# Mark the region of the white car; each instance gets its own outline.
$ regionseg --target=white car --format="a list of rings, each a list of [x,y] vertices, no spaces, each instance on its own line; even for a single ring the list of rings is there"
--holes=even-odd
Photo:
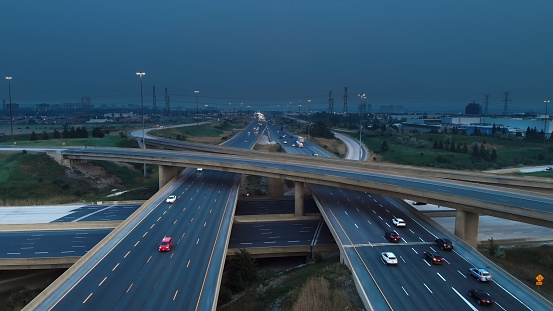
[[[403,219],[395,217],[393,217],[392,221],[395,226],[398,227],[405,227],[406,225],[405,221]]]
[[[167,197],[166,202],[168,203],[172,203],[176,202],[177,197],[175,196],[177,195],[171,195]]]
[[[397,257],[396,257],[394,253],[390,252],[382,252],[381,255],[381,260],[387,265],[397,265],[398,263]]]
[[[203,168],[200,167],[195,170],[199,171],[203,171]]]
[[[287,144],[287,141],[283,141],[283,144]]]

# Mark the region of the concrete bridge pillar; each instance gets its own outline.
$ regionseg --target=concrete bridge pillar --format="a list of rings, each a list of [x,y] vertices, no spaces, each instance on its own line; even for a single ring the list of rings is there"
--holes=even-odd
[[[476,248],[477,244],[478,233],[479,225],[479,214],[458,209],[456,210],[455,225],[455,235],[462,239],[468,244]]]
[[[304,216],[304,186],[305,186],[304,182],[300,182],[296,181],[295,184],[295,216]]]
[[[284,195],[284,180],[280,178],[268,178],[268,195],[272,197],[283,197]]]
[[[161,188],[174,178],[177,174],[177,167],[175,166],[166,166],[160,165],[159,168],[159,188]]]

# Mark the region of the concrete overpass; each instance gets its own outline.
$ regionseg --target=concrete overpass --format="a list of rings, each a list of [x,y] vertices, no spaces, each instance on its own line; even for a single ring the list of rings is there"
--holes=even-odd
[[[305,156],[294,156],[266,154],[257,151],[250,154],[236,155],[190,152],[183,152],[113,148],[89,148],[58,151],[63,161],[68,165],[75,161],[102,160],[143,163],[147,163],[160,166],[160,185],[171,179],[177,173],[177,167],[201,167],[207,169],[263,176],[279,180],[287,179],[296,182],[296,215],[302,215],[303,189],[305,183],[310,183],[370,192],[384,195],[448,206],[456,209],[456,235],[472,245],[476,245],[479,214],[483,214],[553,228],[553,214],[551,210],[553,203],[553,195],[495,186],[490,186],[487,182],[483,185],[477,182],[467,182],[428,176],[415,176],[410,172],[406,173],[399,170],[386,172],[364,165],[356,165],[357,161],[317,159],[316,164],[306,163]],[[541,181],[525,180],[526,188],[546,188],[551,186]],[[493,176],[496,182],[502,179]],[[515,183],[523,183],[516,179]]]

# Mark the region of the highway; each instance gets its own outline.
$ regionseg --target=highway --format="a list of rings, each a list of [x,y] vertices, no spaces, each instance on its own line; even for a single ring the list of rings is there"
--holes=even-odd
[[[406,234],[406,239],[404,236],[406,246],[402,245],[392,245],[395,247],[402,247],[401,249],[393,251],[401,256],[402,261],[398,267],[392,267],[397,268],[396,271],[401,271],[403,264],[407,265],[404,272],[410,272],[413,274],[413,278],[404,276],[400,279],[394,280],[395,278],[400,276],[399,272],[397,275],[389,270],[385,265],[377,266],[379,259],[378,258],[379,249],[383,247],[392,247],[393,246],[380,245],[380,243],[385,244],[381,239],[383,239],[382,234],[383,234],[382,229],[385,226],[389,226],[389,220],[386,221],[384,216],[386,216],[382,210],[372,209],[371,211],[367,210],[366,206],[373,206],[368,204],[369,201],[365,202],[369,198],[363,198],[359,197],[359,207],[365,206],[366,207],[355,211],[364,211],[360,214],[355,214],[353,210],[344,208],[343,206],[339,206],[338,202],[345,202],[344,206],[350,207],[355,205],[349,201],[351,197],[351,192],[345,191],[342,196],[336,195],[332,195],[332,197],[328,198],[329,202],[323,202],[325,203],[320,205],[325,207],[324,212],[328,219],[327,219],[334,229],[342,227],[350,228],[352,220],[351,218],[345,218],[343,219],[334,215],[343,212],[344,215],[351,214],[356,216],[352,217],[354,222],[352,228],[357,228],[361,225],[356,222],[364,219],[367,221],[362,223],[364,224],[363,229],[367,224],[372,222],[376,224],[378,223],[378,219],[382,220],[384,223],[377,225],[367,225],[373,229],[378,228],[379,236],[377,236],[375,232],[367,231],[368,232],[360,231],[356,233],[360,236],[358,241],[356,234],[351,234],[350,229],[343,231],[343,236],[339,236],[341,242],[346,246],[347,254],[353,264],[366,265],[368,264],[371,268],[376,267],[377,270],[372,272],[367,269],[370,279],[362,279],[362,283],[370,286],[372,280],[373,280],[372,285],[380,287],[381,284],[382,288],[376,288],[376,292],[370,288],[365,292],[371,292],[371,296],[377,293],[376,297],[371,297],[371,301],[377,310],[383,307],[394,309],[394,305],[399,310],[406,308],[401,303],[406,300],[411,300],[409,303],[421,308],[430,301],[434,304],[434,300],[440,300],[434,297],[446,297],[450,298],[451,293],[441,292],[442,287],[445,288],[443,284],[439,285],[429,276],[433,275],[428,272],[417,274],[417,272],[413,272],[413,268],[418,269],[424,269],[418,265],[424,263],[420,254],[420,252],[427,247],[430,249],[430,245],[424,243],[432,243],[428,241],[433,241],[433,233],[426,231],[428,226],[420,225],[420,228],[410,222],[419,223],[422,221],[417,221],[415,216],[405,214],[404,217],[408,220],[409,224],[408,230],[414,231],[410,234]],[[79,281],[77,285],[71,289],[71,292],[75,291],[80,292],[88,288],[93,289],[95,288],[94,283],[95,281],[99,282],[97,287],[101,287],[103,284],[107,284],[108,277],[111,279],[115,277],[110,274],[113,273],[118,273],[120,261],[117,261],[117,256],[125,258],[131,254],[132,247],[128,248],[128,252],[124,254],[124,250],[117,249],[117,251],[113,250],[107,254],[111,257],[111,253],[116,253],[116,260],[108,261],[107,256],[101,260],[98,264],[107,265],[101,267],[100,271],[110,271],[109,263],[113,264],[118,263],[113,268],[110,273],[102,278],[102,276],[98,276],[87,283],[79,290],[73,289],[80,286],[84,282]],[[453,277],[455,274],[461,275],[462,269],[461,270],[452,272],[444,272],[439,274],[437,280],[441,280],[443,282],[450,282],[451,288],[454,293],[460,293],[458,296],[461,303],[457,306],[464,306],[468,308],[470,307],[468,303],[463,300],[464,296],[466,299],[466,289],[467,283],[460,281]],[[170,284],[165,287],[155,289],[157,290],[161,289],[163,293],[167,292],[167,295],[161,294],[161,300],[158,305],[161,307],[169,307],[178,306],[178,308],[190,309],[191,305],[177,304],[172,305],[171,303],[167,303],[168,298],[170,298],[171,291],[174,290],[173,295],[173,301],[179,301],[178,295],[179,289],[175,288],[176,284]],[[155,273],[153,274],[148,265],[149,261],[159,258],[152,255],[146,259],[141,255],[137,258],[133,258],[132,262],[142,262],[142,265],[134,266],[131,264],[126,264],[131,267],[130,270],[126,270],[128,275],[130,271],[146,271],[146,275],[158,275]],[[146,304],[146,301],[142,304],[139,302],[134,303],[124,301],[131,299],[126,297],[130,297],[133,295],[126,295],[124,292],[112,297],[108,296],[112,300],[118,301],[116,305],[117,308],[121,307],[126,309],[127,307],[140,308],[151,306]],[[89,301],[94,301],[93,297],[97,296],[104,297],[103,293],[101,288],[97,288],[98,292],[92,291],[85,297],[79,297],[79,294],[74,300],[64,299],[60,301],[54,306],[57,308],[67,301],[71,301],[73,303],[78,303],[79,299],[84,299],[82,302],[84,307]],[[278,167],[281,168],[283,167],[289,169],[302,171],[303,168],[307,172],[312,172],[309,170],[315,170],[320,175],[321,171],[330,175],[334,174],[338,174],[338,172],[334,170],[326,168],[319,169],[310,167],[306,169],[304,167],[283,163],[279,163]],[[407,182],[412,184],[410,185],[421,184],[427,185],[434,192],[441,184],[443,192],[448,194],[452,195],[446,190],[452,186],[445,186],[441,183],[431,181],[431,182],[414,179]],[[504,296],[510,294],[504,294],[501,292],[497,292],[493,295],[497,295],[496,299],[502,307],[504,304],[513,305],[513,303],[509,301],[509,298],[514,296]],[[272,163],[277,161],[262,161],[259,164],[259,159],[256,158],[257,164],[253,164],[253,160],[246,159],[243,163],[248,163],[248,165],[259,165],[266,168],[276,164]],[[324,197],[318,191],[322,192],[326,194],[332,193],[331,189],[337,189],[324,186],[319,186],[324,188],[317,189],[317,199],[324,201]],[[371,176],[366,176],[358,172],[345,172],[341,171],[341,174],[347,175],[351,178],[356,179],[360,179],[361,175],[363,175],[363,179],[367,178],[371,179]],[[441,289],[436,291],[436,293],[443,294],[443,296],[438,295],[434,296],[428,296],[429,294],[423,291],[419,281],[429,279],[429,282],[423,282],[422,286],[429,289],[430,295],[434,295],[433,286],[439,287]],[[394,185],[402,181],[398,179],[384,175],[376,176],[376,178],[381,180],[388,178],[387,182]],[[459,189],[466,191],[471,195],[475,195],[475,187],[465,187],[461,186],[458,188],[449,191],[455,193],[460,191]],[[134,280],[139,284],[144,284],[145,287],[149,287],[139,279],[135,279],[128,280],[127,278],[126,282],[131,284],[126,293],[131,293],[134,285]],[[401,296],[397,293],[399,292],[398,284],[402,284],[398,280],[407,282],[409,285],[400,285],[403,292],[408,296]],[[393,206],[386,206],[383,201],[375,200],[386,210],[394,212]],[[461,259],[451,259],[450,261],[449,256],[446,258],[449,262],[453,262],[453,265],[461,265],[462,263]],[[530,301],[527,303],[532,306],[537,305],[532,310],[540,310],[540,305]],[[193,293],[191,297],[197,297],[193,294],[199,294],[198,304],[196,304],[196,309],[200,306],[201,296],[201,290],[200,293]],[[176,244],[174,253],[176,257],[183,260],[187,259],[180,257],[183,255],[177,255],[177,248],[180,246]],[[124,284],[119,284],[119,277],[118,275],[116,284],[116,288],[124,287]],[[493,194],[500,197],[506,195],[502,192],[496,191]],[[160,280],[155,282],[154,287],[160,285],[165,283]],[[224,157],[218,158],[215,155],[218,161],[225,161],[229,158]],[[142,243],[139,237],[134,237],[137,244]],[[157,211],[163,209],[155,208],[155,215],[159,215]],[[204,172],[200,173],[197,172],[194,174],[215,173],[216,172]],[[148,222],[149,216],[140,222]],[[397,212],[400,213],[401,211],[400,207],[396,206]],[[412,254],[408,249],[409,245],[414,252]],[[378,299],[378,294],[381,290],[383,294]],[[490,192],[487,192],[483,197],[490,196]],[[431,268],[443,268],[447,266],[445,265],[441,267],[428,267]],[[172,268],[177,269],[182,269],[182,267],[178,267],[172,266]],[[339,208],[335,210],[332,209],[338,204]],[[166,282],[171,283],[171,280],[164,279]],[[486,192],[488,189],[482,189],[481,192]],[[408,268],[412,261],[413,264],[410,269]],[[383,277],[378,276],[380,270]],[[547,204],[547,199],[541,203]],[[129,243],[128,241],[124,243],[128,247]],[[378,267],[385,267],[384,270],[379,269]],[[171,265],[171,262],[167,262],[166,265]],[[159,243],[159,238],[154,243]],[[145,264],[141,261],[148,260]],[[438,306],[443,306],[437,302],[436,302]],[[366,276],[357,275],[361,278]],[[371,212],[377,216],[370,215]],[[176,215],[171,212],[172,217]],[[107,305],[103,307],[110,309]],[[68,307],[72,304],[67,304],[66,307]],[[333,224],[332,217],[335,218]],[[88,275],[86,279],[91,279]],[[442,305],[446,308],[446,303]],[[521,201],[528,198],[522,198]],[[120,266],[123,267],[123,261]],[[394,301],[397,300],[401,300],[401,302]],[[392,293],[388,294],[391,289]],[[312,191],[316,191],[312,187]],[[186,231],[182,233],[186,235]],[[160,254],[156,253],[156,255],[164,255]],[[119,276],[122,280],[123,276]],[[499,276],[499,280],[501,280],[501,276]],[[150,292],[153,288],[149,288]],[[174,219],[181,218],[180,216]],[[374,256],[376,251],[377,256]],[[159,266],[159,261],[156,266]],[[140,270],[133,270],[138,268]],[[187,272],[185,269],[183,273]],[[169,213],[166,209],[165,212]],[[306,168],[309,165],[305,165]],[[220,172],[215,174],[221,174]],[[467,196],[467,193],[463,194]],[[404,210],[403,213],[407,213]],[[181,216],[185,217],[185,214]],[[124,240],[127,240],[126,236]],[[457,254],[454,251],[453,254]],[[207,278],[207,272],[206,274],[206,280]],[[142,278],[146,278],[144,275]],[[419,283],[416,283],[417,279]],[[76,295],[70,295],[73,297]],[[461,304],[465,302],[465,305]],[[63,311],[63,308],[59,309]],[[134,229],[131,233],[135,231]],[[179,231],[177,235],[181,232]],[[194,277],[186,275],[189,277]],[[470,281],[475,281],[471,279]],[[371,274],[374,272],[374,275]],[[246,142],[245,138],[244,142]]]
[[[0,232],[0,244],[2,248],[0,251],[0,259],[41,258],[80,256],[84,255],[111,231],[106,229],[99,229],[95,230],[54,230],[42,231]]]
[[[396,199],[368,193],[313,184],[308,184],[329,227],[335,232],[338,244],[342,246],[347,260],[351,265],[354,278],[358,279],[362,289],[359,295],[368,297],[369,307],[374,310],[441,310],[445,309],[462,310],[480,310],[481,308],[468,294],[469,289],[476,287],[487,290],[502,310],[548,310],[552,307],[551,303],[545,301],[498,269],[489,268],[489,263],[478,253],[453,237],[451,239],[457,242],[455,250],[450,252],[442,251],[436,247],[434,240],[439,237],[446,237],[445,233],[440,232],[431,221],[427,221],[408,209]],[[467,277],[468,267],[487,267],[496,276],[492,284],[479,284],[471,277]],[[432,265],[422,257],[425,252],[439,252],[447,259],[444,265]],[[393,252],[399,259],[398,266],[387,266],[381,259],[381,252]],[[394,231],[400,234],[402,240],[398,243],[391,243],[385,237],[384,232]],[[396,228],[391,221],[393,217],[404,218],[408,225],[404,228]],[[295,152],[304,152],[308,154],[314,151],[295,148]]]
[[[52,304],[54,310],[64,310],[73,309],[78,305],[80,310],[111,310],[148,309],[199,310],[210,309],[218,283],[218,272],[225,255],[226,241],[219,238],[219,234],[228,230],[237,194],[236,188],[240,181],[235,174],[205,171],[186,175],[178,182],[178,186],[173,192],[179,197],[174,204],[165,203],[164,198],[157,202],[155,208],[130,231],[90,270],[58,300]],[[174,247],[169,253],[159,253],[158,246],[164,236],[174,237]],[[226,194],[222,200],[220,193]]]
[[[45,299],[37,305],[30,304],[26,308],[57,310],[79,309],[84,310],[126,310],[135,309],[148,310],[152,309],[171,310],[210,310],[216,303],[218,285],[221,277],[241,176],[240,174],[203,170],[185,170],[176,180],[161,191],[120,226],[110,234],[86,256],[82,258],[83,264],[78,263],[63,275],[41,294]],[[241,145],[248,144],[251,149],[259,137],[253,133],[253,127],[258,127],[257,122],[252,122],[244,132],[231,139]],[[158,251],[159,244],[164,236],[172,236],[175,245],[171,251],[164,253]],[[165,197],[174,193],[178,198],[174,204],[166,203]]]

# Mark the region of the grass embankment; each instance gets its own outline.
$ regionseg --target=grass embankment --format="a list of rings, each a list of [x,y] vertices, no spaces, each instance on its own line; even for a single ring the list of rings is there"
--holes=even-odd
[[[107,196],[112,193],[112,189],[100,189],[94,186],[94,182],[89,180],[92,177],[81,175],[68,175],[65,168],[43,153],[34,154],[22,152],[0,153],[0,205],[35,205],[60,204],[74,202],[105,200],[146,199],[152,196],[158,189],[157,172],[151,171],[146,179],[142,175],[142,171],[130,165],[101,161],[93,161],[95,165],[102,167],[120,180],[118,184],[118,191],[133,190],[120,196],[111,198]]]
[[[218,144],[231,138],[239,128],[244,128],[249,123],[237,118],[235,119],[222,121],[205,125],[197,125],[169,128],[162,129],[150,131],[151,136],[152,135],[169,139],[202,143],[213,144]]]
[[[224,311],[285,310],[357,310],[363,308],[362,303],[358,297],[348,269],[335,258],[324,262],[316,263],[279,272],[265,272],[260,283],[244,293],[242,297],[224,306],[220,306],[217,310]]]
[[[508,247],[504,248],[506,254],[505,258],[497,258],[489,255],[488,249],[479,249],[486,257],[514,276],[519,280],[549,300],[553,302],[553,246],[549,245],[540,245],[542,246],[530,247],[523,246],[517,247]],[[536,276],[541,274],[545,278],[542,286],[535,286]]]
[[[431,134],[427,133],[409,134],[398,134],[394,136],[386,136],[374,135],[369,137],[363,136],[363,142],[371,149],[371,154],[381,161],[408,165],[455,169],[474,169],[479,170],[508,167],[520,165],[541,165],[553,163],[553,154],[550,150],[553,145],[534,142],[528,142],[521,139],[504,139],[496,137],[473,136],[442,134]],[[472,143],[482,146],[489,152],[495,149],[498,158],[493,161],[480,159],[470,155]],[[456,152],[450,151],[450,148],[442,149],[434,149],[434,142],[450,142],[445,145],[451,145],[451,140],[456,145],[467,145],[469,153]],[[390,150],[381,153],[382,144],[385,140]]]

